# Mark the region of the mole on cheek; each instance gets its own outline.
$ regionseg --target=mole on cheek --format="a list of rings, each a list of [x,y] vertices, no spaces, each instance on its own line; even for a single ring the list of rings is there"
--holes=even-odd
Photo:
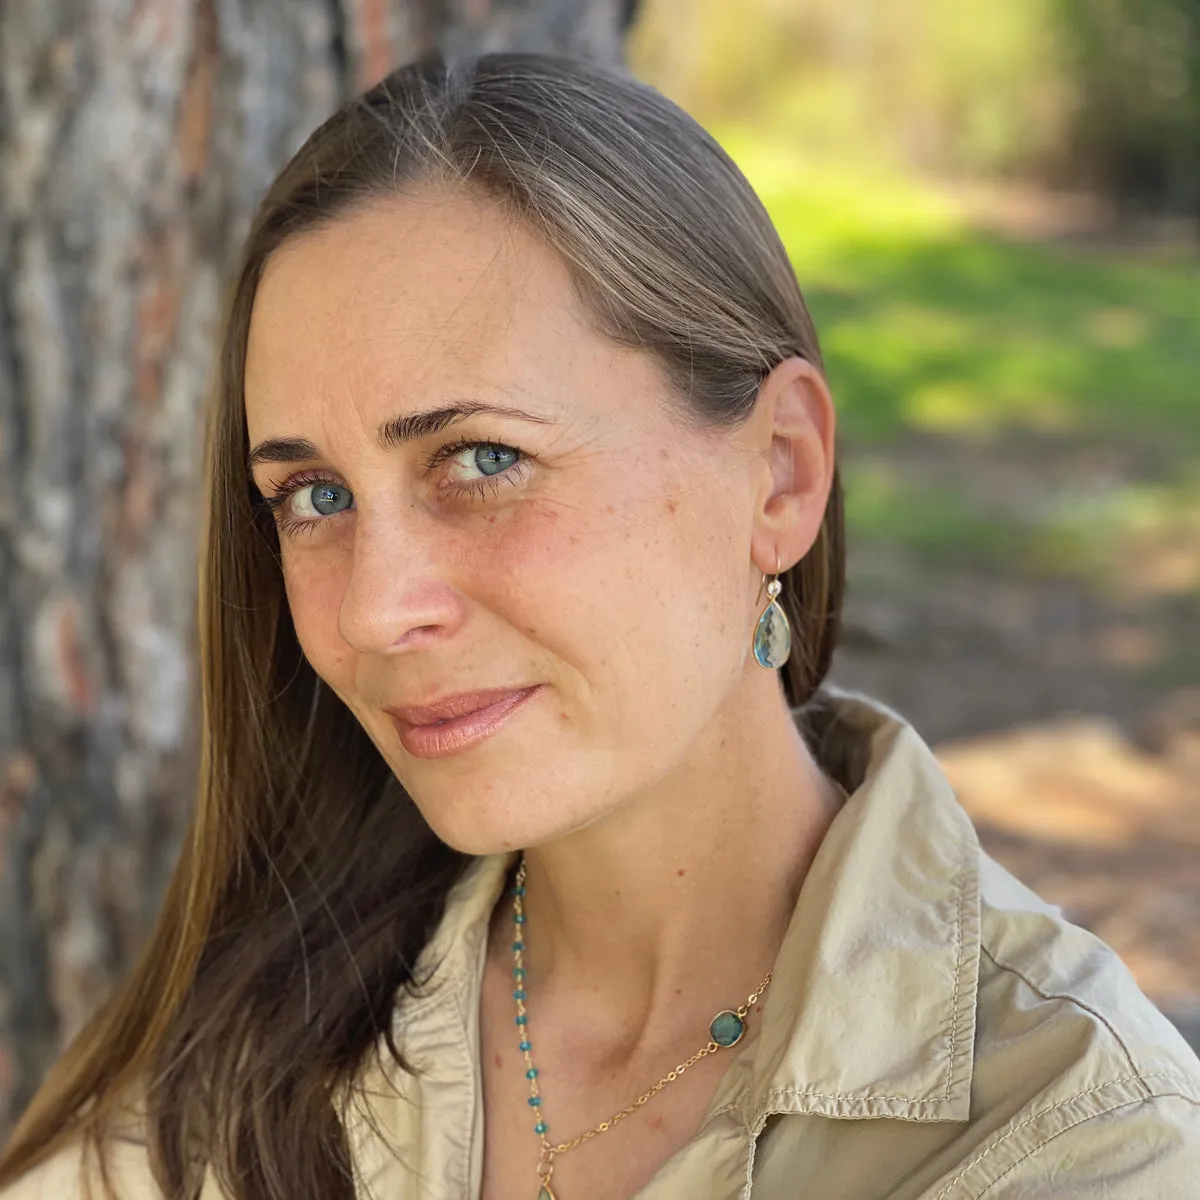
[[[673,499],[668,499],[666,503],[667,511],[672,514],[678,511],[678,502]]]

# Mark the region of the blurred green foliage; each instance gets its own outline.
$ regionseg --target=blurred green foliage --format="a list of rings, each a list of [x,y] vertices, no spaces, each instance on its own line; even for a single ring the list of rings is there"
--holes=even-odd
[[[1106,249],[1009,241],[973,228],[953,201],[922,183],[884,170],[825,165],[815,170],[759,133],[730,128],[718,134],[762,196],[788,249],[819,329],[848,456],[848,514],[857,535],[910,546],[928,555],[1086,574],[1115,561],[1120,538],[1200,539],[1200,259],[1183,251],[1159,259]]]
[[[797,269],[835,371],[847,394],[847,431],[857,443],[890,437],[906,428],[979,436],[1016,429],[1102,439],[1119,435],[1158,458],[1186,450],[1200,455],[1200,265],[1193,256],[1161,261],[1061,244],[1013,242],[972,228],[951,201],[911,180],[878,172],[807,171],[800,162],[787,171],[774,149],[730,132],[723,138],[764,199]]]
[[[947,172],[1013,175],[1101,189],[1117,201],[1200,214],[1200,0],[905,0],[740,0],[690,0],[685,8],[670,0],[646,0],[630,46],[633,66],[706,123],[743,120],[817,155]]]

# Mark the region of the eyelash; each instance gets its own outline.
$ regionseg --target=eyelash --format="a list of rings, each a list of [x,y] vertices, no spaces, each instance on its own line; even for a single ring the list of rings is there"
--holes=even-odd
[[[462,498],[483,500],[489,491],[495,496],[504,482],[517,486],[529,457],[517,446],[492,440],[460,439],[439,447],[425,461],[425,470],[431,470],[463,450],[491,446],[516,453],[518,459],[508,469],[495,476],[479,478],[462,483],[440,485]],[[262,508],[273,516],[280,535],[292,535],[313,531],[331,518],[297,518],[287,515],[285,505],[292,496],[304,488],[324,483],[340,487],[344,486],[326,473],[314,470],[296,472],[280,483],[271,485],[272,493],[262,497]]]

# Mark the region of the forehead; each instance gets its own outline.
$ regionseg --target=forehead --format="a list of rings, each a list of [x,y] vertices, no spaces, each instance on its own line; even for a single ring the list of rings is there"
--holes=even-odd
[[[466,193],[432,189],[374,201],[282,246],[268,262],[256,293],[247,348],[246,398],[249,417],[260,407],[320,394],[346,396],[387,379],[390,385],[430,390],[484,386],[521,390],[523,377],[534,366],[566,373],[587,367],[586,359],[597,352],[600,338],[590,330],[561,257],[497,204]]]

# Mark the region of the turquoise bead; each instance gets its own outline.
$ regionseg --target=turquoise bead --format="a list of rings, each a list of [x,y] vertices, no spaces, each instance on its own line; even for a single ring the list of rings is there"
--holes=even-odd
[[[523,941],[518,940],[512,943],[512,947],[513,951],[523,951],[525,947]]]
[[[710,1026],[710,1033],[712,1040],[720,1046],[727,1047],[734,1045],[742,1037],[745,1028],[743,1020],[734,1012],[726,1010],[720,1013],[715,1017]]]
[[[526,1000],[526,993],[524,989],[518,989],[513,992],[514,999],[521,1000]]]
[[[531,1068],[527,1070],[526,1075],[528,1079],[533,1079],[537,1078],[538,1074],[538,1070],[535,1068]]]
[[[524,896],[526,891],[525,886],[523,885],[517,885],[514,890],[514,895],[519,896]]]
[[[520,980],[526,977],[526,969],[519,967],[513,969],[513,977]]]
[[[523,1052],[527,1052],[531,1050],[532,1046],[530,1042],[524,1039],[519,1045],[519,1049]]]
[[[526,918],[524,914],[515,914],[513,919],[516,924],[520,925],[526,923]]]
[[[539,1107],[541,1103],[541,1099],[540,1096],[531,1096],[528,1100],[529,1105],[532,1107]]]
[[[546,1133],[548,1128],[544,1122],[538,1121],[534,1127],[536,1133],[541,1134]]]
[[[527,1024],[527,1016],[524,1014],[519,1014],[515,1019],[515,1023],[520,1026]]]

